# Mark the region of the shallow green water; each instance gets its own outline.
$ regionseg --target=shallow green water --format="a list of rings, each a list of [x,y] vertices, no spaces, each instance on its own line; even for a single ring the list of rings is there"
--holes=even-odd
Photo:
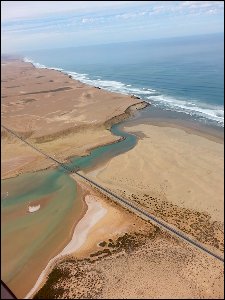
[[[8,192],[8,197],[1,200],[2,216],[1,238],[2,246],[2,277],[7,283],[34,257],[53,248],[55,241],[59,241],[59,235],[61,228],[65,223],[67,217],[70,213],[76,200],[77,187],[73,179],[66,174],[60,171],[42,171],[23,175],[11,179],[2,181],[2,193]],[[34,213],[27,213],[28,205],[36,205],[40,204],[40,209]],[[78,216],[82,208],[81,203],[78,202],[76,206]]]
[[[120,141],[119,142],[99,147],[96,148],[91,151],[90,155],[82,157],[75,158],[70,161],[72,162],[67,165],[67,166],[71,168],[77,168],[81,170],[85,170],[97,166],[98,163],[106,161],[115,156],[123,153],[126,152],[134,147],[136,143],[137,137],[134,135],[126,132],[121,129],[123,123],[117,124],[112,126],[111,131],[114,135],[119,136],[120,136],[124,139]]]
[[[16,177],[1,181],[2,191],[2,195],[4,195],[8,192],[7,198],[1,200],[1,207],[4,213],[14,209],[25,203],[30,203],[32,206],[32,202],[53,193],[59,194],[68,179],[67,188],[72,190],[69,198],[70,200],[75,199],[76,193],[76,184],[61,166],[56,170],[48,170],[25,174]],[[134,147],[137,139],[135,135],[125,132],[121,128],[124,122],[112,126],[111,131],[114,135],[122,137],[123,139],[115,143],[98,147],[92,150],[89,155],[72,159],[67,165],[70,168],[78,168],[82,170],[95,167],[101,162],[106,161],[111,158],[122,153],[126,152]],[[66,199],[62,200],[66,202]]]
[[[48,171],[41,171],[33,173],[29,173],[5,180],[2,180],[2,192],[6,193],[8,190],[9,194],[6,200],[2,200],[2,209],[10,209],[12,206],[21,204],[28,201],[26,200],[32,201],[32,200],[43,196],[58,190],[61,188],[59,180],[62,176],[66,175],[61,171],[56,170],[52,171],[46,170]]]
[[[76,182],[68,175],[61,166],[56,170],[47,170],[21,175],[1,182],[2,188],[2,195],[9,194],[1,199],[2,219],[2,251],[3,249],[2,259],[3,263],[2,272],[3,279],[8,283],[34,256],[39,254],[59,239],[59,234],[62,226],[74,204],[77,210],[77,216],[81,212],[82,206],[82,201],[77,197],[76,199],[77,191]],[[97,165],[115,156],[125,152],[133,148],[136,143],[136,136],[125,132],[121,130],[122,123],[112,126],[111,133],[124,138],[119,142],[96,148],[91,151],[90,155],[83,157],[75,157],[67,166],[71,168],[77,167],[81,170],[86,170],[97,166]],[[27,213],[28,205],[36,205],[41,204],[40,210],[34,213]]]

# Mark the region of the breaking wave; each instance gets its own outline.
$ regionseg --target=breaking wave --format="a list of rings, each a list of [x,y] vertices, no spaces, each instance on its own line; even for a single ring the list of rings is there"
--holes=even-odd
[[[69,75],[74,79],[90,85],[104,89],[109,91],[114,92],[130,95],[134,95],[146,101],[150,102],[154,105],[168,110],[174,111],[181,112],[194,116],[210,120],[216,122],[219,126],[224,126],[224,106],[216,106],[204,103],[194,99],[180,99],[163,94],[154,89],[150,88],[139,88],[130,84],[126,84],[118,81],[97,79],[92,79],[88,77],[88,74],[79,73],[65,70],[61,68],[48,67],[42,64],[36,63],[32,59],[28,58],[24,58],[24,62],[29,62],[33,64],[36,68],[44,68],[56,70]]]

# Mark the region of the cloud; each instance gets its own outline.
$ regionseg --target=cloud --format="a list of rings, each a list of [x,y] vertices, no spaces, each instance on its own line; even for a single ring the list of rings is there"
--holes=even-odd
[[[9,9],[13,3],[15,6],[10,15],[10,9],[8,15],[12,17],[16,13],[17,17],[13,20],[9,20],[2,23],[2,33],[5,34],[31,33],[33,34],[47,31],[49,34],[55,32],[66,32],[70,28],[75,28],[78,30],[83,27],[87,29],[91,26],[97,28],[103,26],[114,26],[115,22],[119,21],[123,27],[127,22],[150,22],[155,17],[176,17],[179,15],[199,15],[204,14],[209,16],[223,13],[223,5],[222,1],[178,1],[174,2],[156,1],[146,1],[137,7],[134,8],[134,2],[137,6],[137,1],[118,1],[115,5],[114,1],[103,2],[103,6],[99,7],[99,1],[88,2],[75,1],[55,1],[53,6],[51,1],[45,1],[40,7],[40,1],[10,1],[10,6],[7,1],[3,1],[3,5]],[[45,9],[45,14],[52,8],[51,15],[46,16],[36,17],[40,14],[42,14]],[[89,10],[93,8],[93,2],[95,5],[95,11],[91,13],[84,13],[88,6]],[[70,12],[66,14],[65,13],[68,9],[67,5],[70,5]],[[113,10],[103,10],[107,7],[113,7]],[[62,14],[52,14],[59,11],[60,8]],[[122,7],[118,11],[118,4]],[[34,9],[39,5],[40,9]],[[35,15],[34,20],[30,17]],[[18,17],[24,18],[26,19],[18,19]],[[76,8],[77,13],[73,12]],[[4,9],[2,15],[4,18]],[[29,14],[29,19],[26,18]]]
[[[180,5],[182,8],[187,9],[192,11],[195,10],[199,10],[199,11],[207,13],[212,10],[216,12],[225,10],[224,9],[224,2],[222,1],[183,1]]]
[[[83,18],[81,22],[84,23],[92,23],[96,20],[93,18]]]
[[[32,42],[38,40],[40,44],[46,43],[47,37],[56,45],[60,35],[68,38],[68,44],[73,42],[71,37],[77,35],[81,40],[82,36],[87,36],[87,42],[96,39],[97,43],[101,37],[109,35],[108,40],[112,35],[121,39],[126,39],[126,32],[134,35],[134,40],[146,32],[145,28],[152,32],[157,26],[153,24],[161,24],[162,31],[166,35],[174,36],[183,23],[190,28],[190,36],[192,33],[194,21],[197,27],[199,22],[197,16],[201,17],[209,31],[223,31],[223,16],[224,6],[223,1],[102,1],[8,1],[1,1],[2,13],[2,35],[4,43],[4,47],[30,39]],[[180,26],[172,26],[170,30],[167,28],[174,23]],[[101,36],[97,35],[100,31]],[[155,29],[155,36],[157,34]]]
[[[99,11],[118,9],[121,9],[134,6],[146,4],[146,1],[83,1],[1,1],[2,17],[3,22],[12,20],[21,19],[25,20],[48,16],[52,16],[56,14],[65,14],[93,13]]]
[[[48,19],[55,19],[66,18],[70,21],[71,17],[76,18],[80,17],[83,24],[97,22],[109,21],[115,18],[124,20],[144,17],[148,15],[152,15],[180,13],[184,13],[186,14],[196,12],[208,14],[224,13],[224,5],[223,1],[101,1],[39,1],[1,1],[2,13],[2,26],[15,22],[14,24],[19,21],[27,24],[27,21],[43,20],[44,23]]]

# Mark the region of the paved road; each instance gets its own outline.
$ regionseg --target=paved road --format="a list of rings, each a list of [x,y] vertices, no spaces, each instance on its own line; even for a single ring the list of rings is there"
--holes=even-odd
[[[78,176],[90,183],[102,191],[111,196],[115,199],[117,203],[121,204],[127,208],[128,208],[139,215],[139,216],[143,216],[144,218],[154,222],[155,223],[163,229],[164,229],[180,238],[199,249],[219,260],[224,263],[224,258],[215,253],[208,249],[200,243],[194,240],[181,231],[172,227],[172,226],[165,222],[157,218],[153,215],[147,212],[119,196],[115,194],[107,189],[101,186],[97,183],[83,175],[79,173],[78,174],[79,169],[71,169],[67,166],[62,163],[44,152],[28,142],[22,138],[17,134],[15,132],[8,128],[3,125],[0,125],[6,130],[37,151],[46,157],[50,159],[62,167],[70,173],[74,173]]]

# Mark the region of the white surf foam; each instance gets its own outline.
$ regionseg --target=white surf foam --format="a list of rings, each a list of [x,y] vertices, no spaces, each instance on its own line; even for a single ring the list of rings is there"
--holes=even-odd
[[[215,106],[200,102],[196,100],[192,100],[178,99],[157,93],[157,91],[153,89],[139,88],[133,87],[130,85],[117,81],[103,80],[99,79],[95,80],[87,79],[86,74],[81,74],[74,72],[63,71],[67,73],[73,77],[74,79],[82,81],[84,83],[99,87],[113,92],[117,92],[125,94],[132,94],[146,100],[149,100],[157,106],[162,106],[168,109],[186,113],[187,114],[194,115],[212,120],[218,123],[218,125],[224,126],[224,108],[221,106]]]
[[[147,101],[150,101],[153,105],[164,108],[168,110],[186,113],[187,114],[214,121],[220,126],[224,126],[224,106],[215,106],[194,100],[179,99],[165,95],[161,94],[154,89],[148,88],[141,88],[135,87],[130,84],[126,84],[118,81],[97,79],[90,79],[87,74],[80,73],[69,71],[64,70],[60,68],[47,67],[44,65],[34,62],[32,59],[25,57],[23,61],[32,63],[36,68],[45,68],[57,70],[69,75],[74,79],[93,86],[102,88],[109,91],[114,92],[130,95],[134,95],[139,97]]]
[[[28,62],[32,64],[34,67],[38,68],[53,69],[51,70],[63,71],[63,70],[62,68],[54,67],[48,67],[44,65],[33,61],[32,59],[26,57],[24,58],[23,59],[24,62]]]
[[[25,62],[28,62],[32,64],[34,67],[39,68],[47,68],[45,65],[38,63],[35,62],[31,59],[27,57],[23,58],[24,63]]]
[[[179,99],[175,99],[175,98],[163,95],[157,95],[148,97],[147,98],[152,101],[150,102],[154,101],[155,105],[158,106],[163,106],[171,110],[176,110],[176,111],[198,116],[209,119],[215,121],[222,126],[224,126],[224,107],[220,106],[215,106],[197,101],[198,100],[187,101],[189,100]]]

